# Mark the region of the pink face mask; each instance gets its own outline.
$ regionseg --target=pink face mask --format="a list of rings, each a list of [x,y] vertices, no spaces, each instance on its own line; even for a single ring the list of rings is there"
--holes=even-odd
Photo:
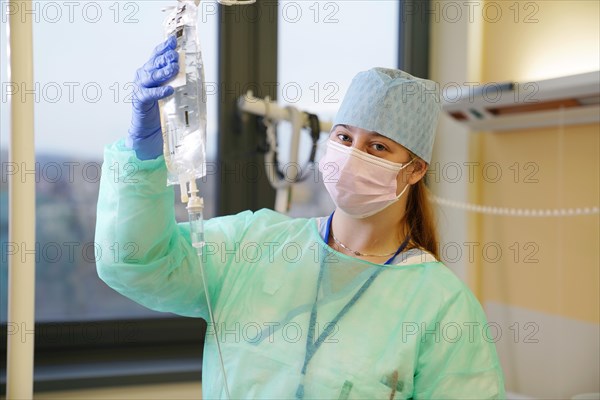
[[[325,154],[319,162],[319,169],[323,175],[324,184],[337,207],[347,214],[355,218],[365,218],[379,212],[397,201],[407,189],[408,183],[397,196],[397,176],[399,172],[411,163],[414,159],[405,164],[391,162],[337,142],[330,140]]]

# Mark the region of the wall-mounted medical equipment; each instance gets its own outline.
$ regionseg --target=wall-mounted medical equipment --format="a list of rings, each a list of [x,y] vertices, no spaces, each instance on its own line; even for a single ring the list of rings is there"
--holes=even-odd
[[[332,127],[331,121],[324,121],[314,114],[299,110],[293,106],[280,106],[271,100],[268,96],[264,99],[255,97],[252,91],[249,91],[238,99],[238,106],[239,110],[262,117],[267,129],[267,150],[265,154],[265,163],[266,173],[271,185],[276,191],[276,196],[274,210],[283,213],[289,212],[292,186],[302,181],[307,176],[301,171],[307,172],[309,168],[302,168],[299,164],[301,132],[306,129],[310,134],[312,142],[311,152],[309,158],[309,163],[314,163],[319,137],[322,132],[329,132]],[[282,152],[277,142],[276,126],[281,121],[291,122],[292,132],[291,142],[288,154],[288,165],[297,167],[286,169],[292,173],[283,174],[279,167],[278,155]]]
[[[485,131],[501,131],[554,126],[558,124],[568,125],[600,122],[600,70],[581,74],[531,82],[505,82],[501,83],[491,82],[485,84],[459,85],[446,84],[442,92],[443,108],[450,117],[474,130]]]

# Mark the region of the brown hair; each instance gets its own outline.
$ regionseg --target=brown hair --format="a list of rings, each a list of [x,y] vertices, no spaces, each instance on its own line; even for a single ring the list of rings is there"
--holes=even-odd
[[[411,240],[416,246],[425,250],[432,254],[438,260],[440,260],[438,249],[438,236],[434,220],[434,212],[429,197],[429,191],[425,183],[425,176],[412,186],[408,194],[405,213],[402,222],[405,222],[411,236]]]

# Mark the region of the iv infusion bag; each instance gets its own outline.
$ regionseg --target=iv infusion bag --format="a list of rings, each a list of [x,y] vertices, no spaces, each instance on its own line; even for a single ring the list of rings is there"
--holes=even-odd
[[[195,185],[195,179],[201,178],[206,175],[206,94],[204,78],[204,70],[197,30],[197,20],[198,10],[194,1],[178,1],[177,6],[172,8],[163,24],[166,37],[176,35],[180,70],[177,76],[167,84],[174,88],[174,94],[159,101],[161,121],[164,143],[164,155],[168,172],[167,185],[181,184],[182,202],[187,202],[187,193],[186,182]]]

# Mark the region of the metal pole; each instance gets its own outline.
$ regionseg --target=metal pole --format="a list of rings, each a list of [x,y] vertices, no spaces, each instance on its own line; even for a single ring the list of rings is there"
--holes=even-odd
[[[10,97],[11,119],[11,134],[9,156],[11,164],[22,173],[9,175],[9,241],[19,250],[9,253],[8,319],[7,362],[7,399],[33,399],[34,323],[35,253],[35,173],[23,173],[35,169],[33,101],[33,95],[21,95],[24,91],[33,89],[32,31],[32,15],[22,12],[32,9],[31,0],[23,1],[10,0],[5,11],[11,15],[7,26],[9,40],[8,47],[10,70],[8,78],[18,89],[13,91]]]
[[[275,121],[287,121],[292,122],[292,117],[289,108],[280,106],[275,102],[271,101],[270,99],[266,101],[260,98],[254,97],[252,91],[248,91],[246,95],[242,96],[238,99],[238,108],[242,111],[261,116],[266,116]],[[332,127],[332,122],[320,119],[321,132],[329,132]],[[306,113],[302,112],[301,122],[303,128],[309,128],[308,118]]]

